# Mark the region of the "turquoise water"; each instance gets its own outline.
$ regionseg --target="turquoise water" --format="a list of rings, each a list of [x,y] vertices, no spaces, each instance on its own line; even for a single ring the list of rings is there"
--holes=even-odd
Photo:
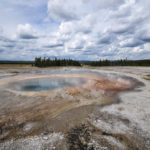
[[[15,82],[11,85],[13,89],[21,91],[44,91],[54,89],[67,87],[76,86],[84,84],[87,80],[83,78],[35,78],[37,79],[32,79],[24,80],[19,82]]]

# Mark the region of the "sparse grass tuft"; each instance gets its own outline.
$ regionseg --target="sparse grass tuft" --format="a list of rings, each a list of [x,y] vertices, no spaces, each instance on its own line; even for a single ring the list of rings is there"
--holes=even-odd
[[[12,73],[16,74],[20,72],[16,71],[11,71],[11,73]]]
[[[150,78],[148,77],[144,77],[145,80],[150,80]]]
[[[150,80],[150,74],[146,74],[148,75],[144,76],[145,81],[146,80]]]

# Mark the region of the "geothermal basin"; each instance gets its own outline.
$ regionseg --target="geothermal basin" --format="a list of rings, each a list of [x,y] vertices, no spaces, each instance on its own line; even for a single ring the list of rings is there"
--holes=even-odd
[[[24,80],[19,82],[15,82],[10,85],[12,88],[13,89],[20,91],[45,91],[59,88],[70,87],[81,85],[85,83],[86,81],[86,79],[82,78],[75,78],[67,79],[69,78],[54,77],[56,78],[52,77],[54,78],[37,78]]]
[[[114,114],[108,111],[103,111],[107,107],[120,104],[122,99],[119,96],[130,92],[135,92],[140,88],[144,87],[144,83],[133,77],[124,74],[108,71],[93,69],[88,69],[84,68],[80,69],[76,68],[70,68],[40,69],[34,68],[26,70],[21,68],[22,69],[17,69],[18,73],[10,75],[7,77],[0,79],[0,149],[54,149],[62,150],[87,149],[91,150],[94,149],[142,149],[140,148],[148,149],[149,144],[144,144],[149,140],[146,136],[143,138],[143,131],[130,121],[130,119],[120,115]],[[120,106],[117,110],[123,111],[124,107]],[[12,70],[6,69],[2,72],[4,73]]]

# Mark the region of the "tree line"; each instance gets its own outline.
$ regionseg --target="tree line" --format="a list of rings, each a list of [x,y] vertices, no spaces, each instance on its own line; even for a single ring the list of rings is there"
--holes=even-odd
[[[33,61],[16,61],[4,60],[0,60],[0,64],[25,64],[29,65],[27,64],[31,65],[35,62]]]
[[[83,62],[84,65],[95,66],[150,66],[150,59],[144,60],[132,60],[123,59],[119,60],[106,60],[92,61]]]
[[[36,57],[34,63],[35,66],[39,67],[43,67],[58,66],[81,66],[80,62],[75,60],[69,59],[61,59],[53,58],[55,59],[46,58]]]
[[[70,59],[61,59],[53,58],[55,59],[48,58],[44,58],[38,57],[33,61],[6,61],[8,60],[2,61],[1,59],[0,64],[31,64],[33,66],[41,67],[58,66],[81,66],[85,65],[92,66],[150,66],[150,59],[144,60],[129,60],[125,59],[117,60],[106,60],[108,59],[104,60],[92,61],[78,61]]]

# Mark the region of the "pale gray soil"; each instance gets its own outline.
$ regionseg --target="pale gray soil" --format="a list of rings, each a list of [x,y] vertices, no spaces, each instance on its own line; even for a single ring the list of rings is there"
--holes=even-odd
[[[23,67],[16,67],[12,68],[7,66],[0,69],[0,150],[52,150],[54,149],[61,150],[150,150],[150,81],[143,78],[150,73],[150,67],[115,67],[85,68],[43,68],[45,69],[31,67],[27,66]],[[47,93],[33,92],[32,93],[20,92],[8,88],[5,83],[24,79],[36,75],[40,76],[60,73],[65,74],[80,73],[85,74],[89,72],[100,76],[105,79],[108,79],[114,82],[100,81],[99,85],[95,84],[96,89],[89,84],[85,87],[54,90]],[[122,86],[129,86],[131,83],[137,83],[131,88],[127,89]],[[92,77],[88,75],[84,76],[91,79]]]

